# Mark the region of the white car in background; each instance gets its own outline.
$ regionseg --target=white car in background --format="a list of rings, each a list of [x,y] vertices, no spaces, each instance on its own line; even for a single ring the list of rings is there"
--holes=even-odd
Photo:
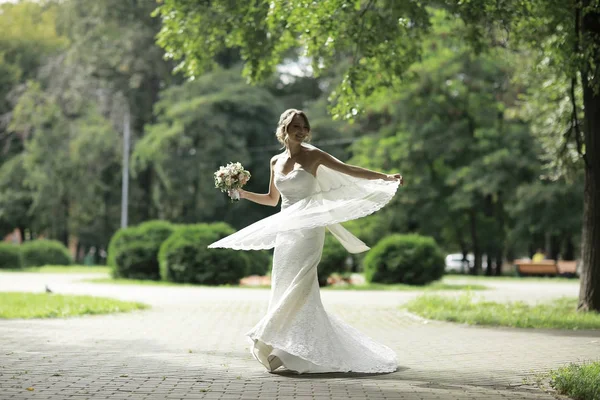
[[[468,253],[466,262],[463,259],[463,253],[455,253],[453,254],[448,254],[445,258],[445,273],[468,273],[470,267],[474,265],[474,256]]]
[[[466,261],[463,260],[463,253],[455,253],[453,254],[448,254],[445,258],[445,273],[469,273],[469,269],[474,266],[475,260],[473,254],[467,254]],[[482,269],[484,272],[487,268],[487,257],[483,254],[482,261]]]

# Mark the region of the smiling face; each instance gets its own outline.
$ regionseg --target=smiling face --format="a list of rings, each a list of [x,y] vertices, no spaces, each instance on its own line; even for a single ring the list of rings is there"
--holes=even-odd
[[[281,114],[276,133],[277,140],[283,145],[286,146],[291,142],[296,143],[300,143],[304,141],[309,141],[311,137],[311,128],[307,117],[303,111],[295,109],[289,109]]]
[[[302,114],[296,114],[291,121],[287,127],[288,141],[303,142],[308,136],[310,132],[310,128],[307,121],[306,117]]]

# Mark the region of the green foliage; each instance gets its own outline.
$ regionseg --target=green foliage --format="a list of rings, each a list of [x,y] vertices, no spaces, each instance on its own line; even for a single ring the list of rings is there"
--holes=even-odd
[[[24,268],[48,265],[71,265],[73,261],[68,249],[60,242],[53,240],[35,240],[24,242],[21,246],[21,255],[22,265]]]
[[[333,273],[338,273],[345,272],[347,268],[345,262],[349,254],[346,250],[333,235],[326,233],[325,240],[321,259],[317,269],[318,273],[319,286],[327,286],[327,278]]]
[[[0,319],[60,318],[85,315],[94,315],[134,311],[148,308],[149,306],[136,302],[128,302],[112,299],[99,297],[66,295],[39,293],[28,293],[6,292],[0,294]]]
[[[254,275],[265,276],[270,272],[272,263],[272,256],[270,252],[262,250],[264,251],[252,251],[245,254],[248,260],[248,270],[246,273],[247,276]]]
[[[401,235],[397,234],[386,237],[370,250],[364,260],[365,277],[368,282],[389,283],[403,283],[415,285],[424,285],[441,278],[444,272],[444,258],[434,239],[417,235]]]
[[[424,4],[420,2],[333,0],[310,2],[304,0],[247,2],[213,1],[209,3],[199,1],[165,0],[157,9],[156,13],[162,17],[163,25],[158,37],[158,44],[162,46],[170,57],[181,61],[177,68],[189,76],[196,76],[214,67],[214,57],[228,47],[239,49],[241,57],[245,62],[244,74],[254,80],[266,78],[272,74],[276,66],[287,54],[290,49],[303,47],[305,55],[313,60],[312,69],[317,74],[347,57],[351,59],[351,63],[341,83],[331,95],[338,104],[336,111],[339,116],[353,117],[362,95],[369,95],[382,88],[396,85],[408,66],[418,58],[420,53],[420,38],[427,29],[429,24]]]
[[[173,225],[165,221],[148,221],[138,226],[119,230],[111,240],[108,252],[108,264],[113,267],[113,276],[134,279],[150,279],[155,280],[160,279],[158,256],[159,251],[163,242],[168,238],[175,229]]]
[[[260,153],[251,157],[247,148],[276,143],[273,132],[277,117],[277,105],[273,96],[264,88],[248,86],[239,75],[238,70],[221,70],[182,85],[165,90],[155,108],[157,123],[147,126],[145,137],[138,142],[132,155],[132,170],[137,175],[150,168],[156,173],[152,185],[152,201],[159,214],[164,218],[179,222],[185,222],[213,220],[215,215],[221,215],[224,220],[242,224],[248,221],[248,202],[231,207],[226,196],[217,194],[213,181],[213,172],[230,161],[240,162],[253,174],[247,190],[263,189],[269,180],[269,153]]]
[[[331,95],[336,115],[351,119],[370,96],[389,89],[396,89],[412,63],[418,61],[422,49],[421,43],[432,22],[428,7],[445,8],[453,19],[463,21],[466,27],[461,33],[462,41],[470,44],[473,50],[480,52],[499,44],[505,46],[507,41],[506,31],[512,32],[521,43],[526,43],[542,54],[554,54],[557,67],[572,71],[582,64],[594,66],[593,53],[584,49],[574,50],[574,4],[554,1],[550,7],[547,1],[512,0],[500,2],[489,0],[475,2],[459,0],[401,2],[389,0],[370,1],[344,0],[325,0],[317,2],[302,0],[283,0],[251,2],[164,0],[154,13],[162,17],[163,26],[158,36],[158,44],[165,49],[169,57],[181,61],[177,68],[189,76],[197,76],[215,66],[214,57],[225,49],[238,48],[245,65],[245,75],[254,80],[263,79],[271,74],[290,49],[303,48],[304,54],[312,60],[315,75],[346,57],[351,61],[340,84]],[[590,6],[583,9],[582,14],[598,12],[599,5],[590,1]]]
[[[159,255],[161,276],[163,280],[182,283],[193,283],[213,285],[226,284],[237,284],[240,278],[245,276],[249,268],[249,261],[244,252],[226,249],[207,249],[208,245],[230,234],[234,233],[234,229],[224,223],[216,223],[212,224],[201,224],[181,226],[162,244]]]
[[[452,19],[443,10],[430,10],[431,31],[423,40],[422,60],[410,66],[410,79],[406,79],[398,93],[375,96],[365,110],[369,125],[377,135],[367,135],[352,146],[354,156],[349,163],[386,171],[401,171],[408,183],[388,206],[379,213],[381,232],[412,231],[432,236],[448,251],[487,252],[492,258],[505,253],[506,238],[513,222],[507,215],[508,206],[516,201],[516,189],[520,183],[534,180],[540,168],[539,155],[541,150],[521,119],[515,118],[521,87],[511,84],[514,54],[499,48],[474,57],[462,38],[468,29],[460,20]],[[519,236],[521,242],[529,242],[530,238]]]
[[[23,162],[24,158],[22,153],[3,163],[0,167],[0,236],[13,231],[16,227],[23,228],[31,226],[33,219],[29,211],[30,208],[33,203],[33,194],[30,188],[26,186],[25,182],[27,177],[27,172],[24,167]]]
[[[578,400],[600,400],[600,361],[585,363],[581,365],[573,364],[568,365],[551,372],[551,386],[555,388],[559,393],[567,396],[571,399]]]
[[[8,93],[13,89],[15,85],[36,77],[37,70],[47,56],[66,47],[68,40],[57,32],[56,25],[56,20],[58,8],[56,4],[42,4],[30,1],[23,1],[16,4],[0,4],[0,115],[8,111],[10,107]]]
[[[472,294],[467,293],[458,298],[453,298],[445,296],[423,295],[409,302],[406,306],[408,310],[426,318],[469,324],[541,329],[600,329],[600,314],[593,312],[577,312],[577,299],[565,298],[557,299],[545,304],[530,305],[522,302],[500,303],[485,301],[475,301]]]
[[[17,269],[22,267],[20,250],[19,246],[11,244],[5,243],[0,243],[0,269]]]
[[[117,254],[121,252],[128,242],[138,241],[142,239],[136,226],[133,227],[121,228],[112,236],[108,247],[107,264],[108,265],[113,268],[113,275],[116,271],[117,265]]]

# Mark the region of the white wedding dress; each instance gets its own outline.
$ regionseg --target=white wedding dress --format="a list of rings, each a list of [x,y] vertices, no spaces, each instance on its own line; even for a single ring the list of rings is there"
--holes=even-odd
[[[392,372],[397,369],[396,354],[389,348],[376,342],[336,317],[326,312],[321,301],[317,277],[317,270],[324,244],[325,228],[329,229],[348,251],[355,253],[368,250],[367,246],[338,223],[367,215],[384,206],[394,195],[398,187],[398,182],[358,179],[334,171],[323,166],[318,167],[317,178],[304,169],[296,169],[284,176],[276,166],[274,177],[275,184],[282,196],[281,212],[258,222],[210,245],[211,248],[221,247],[247,250],[274,248],[271,291],[268,312],[247,334],[252,342],[251,352],[270,372],[282,366],[297,373],[354,372],[373,373]]]

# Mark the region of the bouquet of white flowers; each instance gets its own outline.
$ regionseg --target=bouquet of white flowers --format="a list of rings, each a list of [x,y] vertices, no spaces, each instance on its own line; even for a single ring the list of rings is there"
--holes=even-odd
[[[240,197],[238,189],[242,188],[249,180],[251,176],[250,172],[244,169],[241,163],[237,162],[227,164],[225,167],[221,166],[219,170],[214,173],[215,187],[219,189],[223,192],[232,192],[231,196],[233,200],[239,200]]]

